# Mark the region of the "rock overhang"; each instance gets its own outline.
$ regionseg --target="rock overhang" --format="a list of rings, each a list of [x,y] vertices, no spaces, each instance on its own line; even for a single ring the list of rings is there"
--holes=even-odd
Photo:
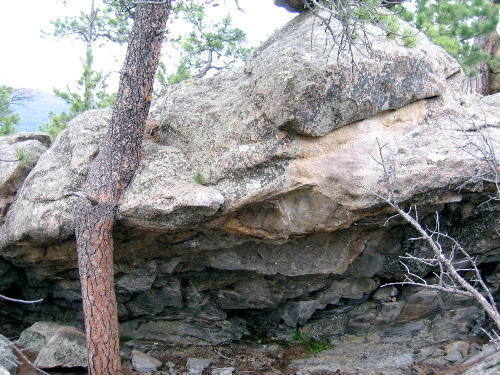
[[[456,152],[466,144],[450,142],[449,131],[458,131],[457,120],[468,118],[478,122],[499,140],[499,96],[468,98],[450,88],[447,79],[458,68],[442,50],[423,39],[422,45],[411,51],[388,40],[377,41],[383,53],[380,60],[368,58],[361,61],[367,76],[346,68],[345,61],[327,63],[319,48],[310,49],[310,16],[304,14],[276,34],[252,58],[242,71],[228,72],[202,80],[191,80],[169,87],[152,107],[150,120],[156,129],[144,142],[142,163],[118,207],[115,252],[120,318],[134,326],[139,336],[171,334],[181,341],[175,319],[182,317],[217,322],[221,341],[238,337],[240,327],[227,319],[226,310],[271,309],[290,323],[307,321],[316,310],[343,298],[366,298],[378,284],[377,277],[398,278],[402,272],[395,265],[405,242],[406,229],[396,220],[389,229],[382,226],[392,212],[366,190],[381,188],[381,173],[371,155],[377,155],[377,138],[387,144],[398,169],[397,187],[402,201],[418,202],[429,210],[459,205],[464,213],[477,204],[469,191],[454,192],[478,161],[466,153]],[[65,195],[80,188],[104,134],[110,114],[107,110],[91,110],[73,120],[26,178],[0,229],[1,257],[7,259],[6,276],[18,267],[29,270],[28,285],[47,283],[44,291],[64,308],[74,312],[79,296],[73,235],[76,198]],[[210,329],[210,324],[184,324],[183,332],[191,332],[197,344]],[[150,316],[162,316],[159,326],[146,322]],[[484,253],[492,252],[491,238],[487,236]],[[314,34],[320,43],[324,34]]]

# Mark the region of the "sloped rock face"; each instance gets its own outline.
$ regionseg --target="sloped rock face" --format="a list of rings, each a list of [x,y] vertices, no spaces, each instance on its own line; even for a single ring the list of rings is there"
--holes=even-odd
[[[0,138],[0,224],[4,222],[4,217],[10,205],[14,200],[18,191],[21,187],[25,178],[36,163],[41,154],[45,152],[51,143],[50,139],[47,135],[39,133],[17,133],[13,135]]]
[[[402,280],[404,270],[399,263],[399,254],[427,254],[425,245],[409,240],[415,234],[397,218],[384,225],[393,212],[368,190],[384,194],[383,172],[374,160],[382,143],[395,172],[395,189],[401,202],[418,204],[421,217],[428,223],[434,211],[441,211],[442,227],[474,251],[485,264],[498,261],[499,213],[495,205],[482,205],[489,193],[467,185],[471,171],[478,174],[488,171],[475,155],[467,135],[479,125],[496,142],[500,141],[500,96],[466,98],[452,88],[452,80],[460,70],[445,52],[423,39],[411,50],[381,36],[373,36],[374,57],[356,56],[360,70],[351,70],[349,58],[329,59],[324,55],[326,36],[319,28],[313,29],[311,16],[303,13],[261,46],[242,71],[224,73],[208,79],[187,81],[167,89],[153,106],[141,163],[119,206],[115,236],[116,288],[123,336],[143,340],[164,340],[183,345],[217,344],[240,338],[251,329],[265,329],[277,336],[293,333],[299,325],[312,337],[321,332],[334,336],[370,326],[391,327],[437,314],[434,296],[377,292],[373,299],[368,300],[385,280]],[[79,189],[96,154],[110,115],[106,110],[92,110],[76,118],[32,169],[0,228],[0,276],[4,290],[47,299],[45,304],[25,307],[9,306],[0,315],[21,314],[27,322],[39,319],[80,320],[81,307],[74,240],[74,208],[78,198],[66,194]],[[422,276],[430,270],[418,269]]]

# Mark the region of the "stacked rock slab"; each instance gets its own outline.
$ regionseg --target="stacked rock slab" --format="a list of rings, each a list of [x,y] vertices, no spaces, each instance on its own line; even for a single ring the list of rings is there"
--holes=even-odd
[[[381,328],[437,314],[435,309],[425,310],[421,295],[406,292],[369,299],[385,280],[401,281],[404,271],[399,263],[400,253],[426,254],[426,245],[409,240],[415,234],[397,218],[384,225],[392,213],[370,190],[383,194],[382,170],[373,159],[382,143],[396,169],[395,188],[401,201],[418,204],[422,219],[440,210],[445,228],[481,256],[481,261],[493,263],[498,259],[498,207],[481,205],[490,193],[469,189],[467,182],[471,171],[484,172],[486,167],[470,152],[464,132],[479,126],[496,142],[500,141],[500,97],[463,97],[452,85],[461,72],[457,64],[441,49],[420,36],[415,48],[406,48],[373,30],[372,43],[373,55],[356,52],[357,69],[353,69],[349,55],[336,58],[335,48],[328,55],[330,39],[306,12],[298,16],[257,49],[243,69],[200,80],[188,80],[168,88],[153,105],[141,163],[118,208],[115,247],[116,288],[123,335],[142,340],[166,340],[179,344],[214,344],[235,340],[256,327],[274,329],[277,335],[293,332],[300,325],[314,336],[319,331],[341,334],[368,327],[374,320]],[[44,297],[46,302],[38,306],[8,306],[0,315],[21,316],[27,321],[42,319],[81,320],[81,306],[73,231],[77,198],[66,193],[80,189],[103,136],[110,114],[108,110],[91,110],[74,119],[42,156],[19,189],[0,229],[0,279],[6,290],[23,291],[23,297]]]

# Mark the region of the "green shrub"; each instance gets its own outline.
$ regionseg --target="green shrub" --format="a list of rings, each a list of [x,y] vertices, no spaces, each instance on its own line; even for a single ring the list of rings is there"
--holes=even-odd
[[[16,149],[15,156],[18,161],[19,161],[21,166],[28,168],[32,167],[35,163],[35,158],[32,152],[24,147],[20,147]]]
[[[193,180],[197,183],[201,185],[206,185],[207,183],[203,175],[199,172],[198,172],[193,176]]]
[[[329,350],[331,346],[328,340],[315,340],[306,336],[297,330],[291,338],[302,345],[306,346],[310,354],[316,354],[325,350]]]
[[[407,28],[405,29],[404,29],[402,38],[403,40],[404,46],[408,48],[412,48],[416,46],[417,42],[417,39],[415,34],[411,29]]]

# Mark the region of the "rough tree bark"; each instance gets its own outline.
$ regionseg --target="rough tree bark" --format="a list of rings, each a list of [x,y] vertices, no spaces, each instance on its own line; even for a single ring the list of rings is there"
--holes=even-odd
[[[468,77],[466,82],[467,86],[465,92],[472,94],[489,95],[494,93],[492,90],[492,78],[493,78],[489,63],[484,61],[477,65],[477,75],[473,77]],[[496,48],[498,48],[498,32],[495,30],[489,34],[484,34],[475,38],[473,45],[475,46],[479,46],[483,52],[487,53],[490,57],[494,57]],[[500,0],[490,0],[492,4],[496,5],[500,4]]]
[[[491,76],[490,67],[488,62],[481,62],[477,68],[477,75],[473,77],[468,77],[468,86],[467,88],[469,93],[474,94],[487,95],[491,94],[490,90],[491,82]],[[492,34],[485,34],[477,37],[473,45],[480,46],[482,51],[492,56],[499,39],[495,30]]]
[[[79,270],[82,289],[83,308],[87,339],[89,375],[116,375],[121,373],[116,297],[114,289],[113,248],[112,232],[117,204],[124,190],[130,182],[139,163],[140,153],[146,119],[149,111],[154,78],[159,60],[161,47],[171,2],[171,0],[158,4],[149,3],[138,5],[135,12],[134,23],[124,65],[121,74],[118,95],[106,137],[100,145],[99,153],[91,165],[81,192],[88,198],[81,201],[76,219],[76,234]]]

